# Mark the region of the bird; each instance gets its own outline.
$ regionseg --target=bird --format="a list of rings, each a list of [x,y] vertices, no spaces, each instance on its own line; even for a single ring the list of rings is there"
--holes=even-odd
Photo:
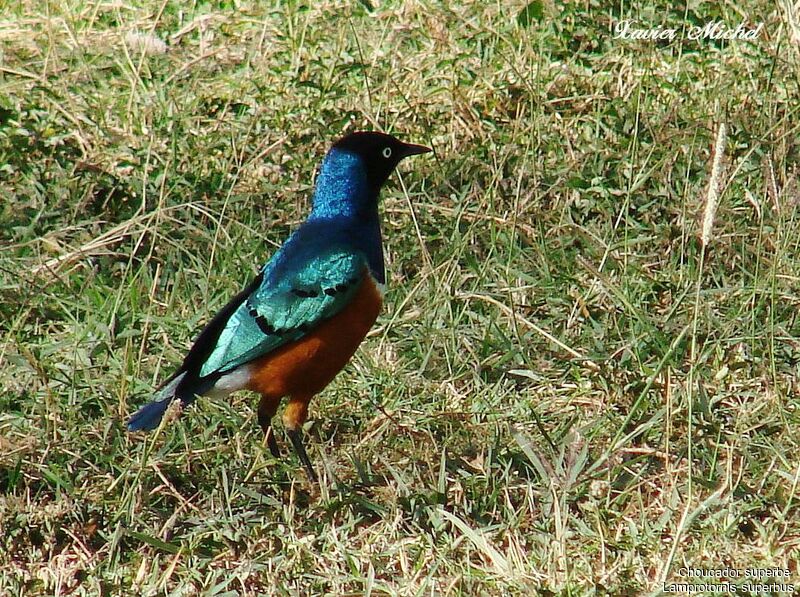
[[[207,323],[174,373],[157,390],[152,401],[140,408],[126,423],[129,432],[157,429],[170,404],[177,399],[184,408],[201,396],[220,398],[243,388],[260,394],[257,418],[273,457],[281,457],[272,423],[283,398],[289,399],[282,416],[285,432],[312,482],[318,479],[301,438],[311,398],[321,392],[347,364],[378,317],[382,305],[386,280],[378,203],[380,191],[401,160],[410,156],[432,152],[429,147],[402,142],[390,134],[374,131],[356,131],[337,140],[326,154],[317,173],[309,216],[261,268],[256,277]]]

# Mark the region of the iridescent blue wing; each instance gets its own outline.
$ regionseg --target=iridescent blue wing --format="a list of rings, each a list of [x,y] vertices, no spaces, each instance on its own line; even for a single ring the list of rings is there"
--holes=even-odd
[[[218,337],[214,347],[200,369],[200,378],[219,372],[224,373],[272,351],[289,342],[300,339],[323,321],[333,316],[348,304],[355,294],[367,270],[366,258],[361,254],[341,248],[330,248],[312,256],[307,255],[292,260],[281,269],[280,275],[271,275],[269,264],[265,267],[262,283],[239,306],[231,315]]]

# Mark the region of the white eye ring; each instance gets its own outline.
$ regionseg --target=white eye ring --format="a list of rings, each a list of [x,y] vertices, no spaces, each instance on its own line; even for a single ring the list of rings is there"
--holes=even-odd
[[[382,154],[384,158],[390,158],[392,154],[392,150],[390,147],[386,147],[382,150]]]

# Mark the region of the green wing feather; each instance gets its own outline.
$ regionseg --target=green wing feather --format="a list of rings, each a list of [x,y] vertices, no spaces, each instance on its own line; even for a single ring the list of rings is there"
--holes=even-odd
[[[219,336],[214,348],[200,370],[201,377],[220,372],[226,372],[268,353],[287,343],[301,338],[318,324],[334,315],[350,302],[367,270],[364,255],[343,249],[332,248],[326,252],[302,259],[300,263],[292,263],[291,271],[272,272],[268,265],[265,269],[263,282],[232,314]]]

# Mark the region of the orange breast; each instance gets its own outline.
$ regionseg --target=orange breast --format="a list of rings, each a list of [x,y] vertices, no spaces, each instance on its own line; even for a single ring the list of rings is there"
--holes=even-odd
[[[285,396],[311,396],[321,391],[347,363],[374,323],[380,310],[382,297],[371,277],[367,275],[349,305],[333,317],[325,321],[301,339],[286,345],[252,362],[249,367],[251,372],[247,388],[251,390],[273,398]]]

